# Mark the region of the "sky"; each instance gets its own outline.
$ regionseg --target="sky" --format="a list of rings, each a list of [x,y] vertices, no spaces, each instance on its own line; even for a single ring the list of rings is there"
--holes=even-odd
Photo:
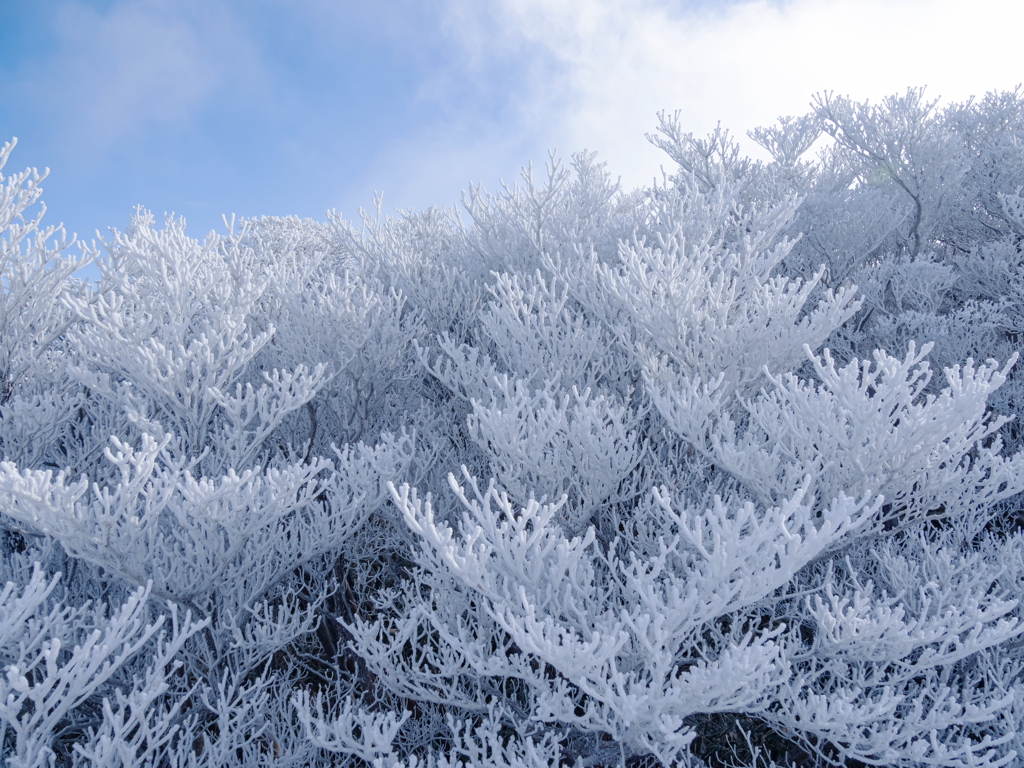
[[[826,90],[872,102],[915,85],[948,103],[1016,87],[1024,78],[1019,45],[1024,3],[1014,0],[600,0],[0,0],[0,142],[18,137],[6,173],[32,167],[53,169],[44,184],[48,223],[60,223],[87,239],[126,227],[134,206],[185,216],[193,236],[222,227],[221,214],[324,217],[329,208],[352,220],[382,191],[385,211],[454,204],[471,182],[491,190],[516,179],[522,166],[585,149],[596,151],[626,188],[650,183],[670,161],[644,139],[656,127],[658,111],[679,111],[683,129],[703,136],[719,122],[741,139],[753,127],[807,112],[813,94]]]

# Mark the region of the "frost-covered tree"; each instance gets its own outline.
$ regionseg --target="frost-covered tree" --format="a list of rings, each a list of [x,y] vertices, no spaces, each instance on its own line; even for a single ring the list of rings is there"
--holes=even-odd
[[[753,161],[723,127],[697,139],[667,112],[650,138],[675,165],[657,185],[625,192],[589,152],[550,162],[492,193],[474,186],[462,198],[463,214],[444,207],[386,217],[379,202],[356,222],[268,218],[226,222],[226,233],[193,239],[182,220],[137,211],[128,228],[73,258],[60,228],[42,228],[41,177],[32,170],[0,178],[0,747],[10,766],[600,766],[1007,766],[1024,757],[1024,582],[1022,384],[1014,366],[1024,322],[1024,98],[1018,90],[944,108],[915,89],[873,105],[822,93],[807,112],[750,133],[772,159]],[[87,260],[100,271],[93,283],[73,277]]]

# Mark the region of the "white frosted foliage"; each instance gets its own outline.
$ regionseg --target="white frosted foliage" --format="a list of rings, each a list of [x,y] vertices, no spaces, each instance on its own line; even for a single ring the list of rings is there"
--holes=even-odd
[[[349,766],[353,768],[695,768],[1016,766],[1024,755],[1024,378],[1016,365],[1024,319],[1024,95],[1018,90],[942,107],[916,88],[873,105],[821,93],[807,112],[750,133],[773,159],[752,160],[723,126],[702,138],[685,132],[682,114],[663,113],[652,141],[672,163],[655,185],[625,191],[592,152],[527,167],[517,182],[467,190],[460,211],[439,207],[387,216],[380,199],[357,219],[225,218],[225,232],[191,237],[183,220],[137,209],[127,228],[71,258],[62,230],[42,227],[41,175],[32,169],[0,178],[0,756],[7,766],[173,768]],[[88,261],[99,279],[73,276]]]

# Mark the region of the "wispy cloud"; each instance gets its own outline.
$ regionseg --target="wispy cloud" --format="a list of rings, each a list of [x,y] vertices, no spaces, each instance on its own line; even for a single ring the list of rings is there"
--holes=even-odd
[[[0,96],[12,117],[8,127],[26,139],[19,160],[38,147],[35,164],[55,166],[47,191],[53,210],[79,232],[123,221],[134,204],[187,213],[199,229],[217,225],[217,212],[317,215],[332,206],[349,216],[381,189],[389,206],[417,207],[453,202],[471,180],[495,187],[499,176],[510,181],[526,161],[544,161],[548,150],[596,149],[628,186],[651,182],[665,158],[644,140],[660,110],[681,110],[685,129],[704,134],[719,121],[736,133],[806,110],[812,94],[825,88],[872,100],[913,85],[929,85],[929,94],[956,100],[1017,84],[1017,31],[1024,26],[1024,5],[1008,0],[974,0],[968,13],[961,0],[451,0],[362,3],[320,0],[38,0],[32,11],[18,10],[24,28],[36,34],[31,44],[0,46]]]
[[[46,103],[54,119],[62,123],[65,135],[75,135],[77,148],[101,155],[106,148],[160,124],[188,125],[198,112],[229,87],[238,88],[242,82],[255,83],[254,68],[258,61],[244,39],[235,33],[230,10],[224,3],[159,0],[137,0],[133,2],[117,2],[102,8],[81,1],[59,3],[52,17],[55,53],[24,74],[23,85]]]

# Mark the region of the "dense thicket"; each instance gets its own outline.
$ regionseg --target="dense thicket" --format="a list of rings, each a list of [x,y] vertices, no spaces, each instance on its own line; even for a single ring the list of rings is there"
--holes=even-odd
[[[60,230],[41,229],[40,178],[34,171],[0,178],[0,547],[0,743],[9,766],[600,766],[805,765],[962,766],[1019,764],[1024,754],[1024,586],[1022,378],[1013,366],[1024,319],[1024,92],[1002,93],[940,109],[914,89],[873,106],[823,94],[806,114],[751,133],[773,160],[751,161],[724,130],[697,140],[667,113],[650,139],[670,157],[674,169],[655,185],[625,193],[586,152],[492,194],[471,188],[461,207],[349,223],[267,218],[233,223],[227,234],[190,239],[183,221],[138,212],[128,229],[72,257]],[[90,260],[99,280],[73,277]]]

